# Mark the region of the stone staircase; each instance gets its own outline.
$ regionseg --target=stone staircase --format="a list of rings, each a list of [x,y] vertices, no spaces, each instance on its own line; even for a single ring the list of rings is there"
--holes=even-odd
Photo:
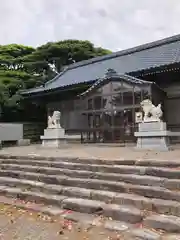
[[[117,160],[111,161],[96,159],[57,158],[27,157],[0,155],[0,195],[10,197],[17,198],[42,204],[41,210],[46,213],[51,214],[60,214],[64,217],[71,220],[92,223],[98,216],[102,216],[101,223],[107,228],[128,233],[130,228],[134,235],[144,234],[149,237],[139,239],[155,240],[169,233],[180,233],[180,161],[144,160],[140,161],[130,160]],[[141,231],[137,230],[140,225]],[[170,238],[173,239],[180,239],[180,234],[179,238]],[[65,210],[71,210],[70,212]]]

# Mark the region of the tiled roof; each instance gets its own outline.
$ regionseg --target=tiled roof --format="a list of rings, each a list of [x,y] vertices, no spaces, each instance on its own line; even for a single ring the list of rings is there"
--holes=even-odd
[[[118,74],[122,74],[126,73],[133,72],[145,69],[153,68],[178,62],[180,62],[180,34],[175,36],[171,37],[154,42],[146,44],[136,47],[114,53],[104,56],[98,57],[80,62],[72,64],[63,72],[58,75],[53,79],[45,84],[44,88],[32,89],[29,93],[49,90],[59,88],[66,86],[85,82],[94,81],[98,79],[103,77],[105,72],[110,68],[114,69]]]

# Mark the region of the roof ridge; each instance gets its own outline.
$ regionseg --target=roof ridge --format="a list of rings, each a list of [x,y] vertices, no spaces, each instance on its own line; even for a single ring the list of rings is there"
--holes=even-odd
[[[132,76],[125,73],[126,74],[118,74],[115,72],[113,72],[117,75],[108,76],[106,72],[105,76],[95,80],[97,81],[93,84],[86,90],[78,95],[80,98],[80,96],[84,96],[90,92],[94,89],[98,87],[101,83],[111,79],[113,82],[113,78],[118,80],[123,79],[125,81],[131,82],[131,83],[133,82],[135,84],[152,84],[155,82],[149,81],[148,81],[135,77]]]
[[[67,65],[63,70],[63,71],[57,74],[54,78],[50,80],[45,83],[45,88],[47,84],[48,85],[50,83],[54,81],[65,73],[69,68]]]
[[[37,89],[41,89],[45,87],[42,85],[39,86],[37,86],[33,88],[25,89],[20,90],[20,94],[28,93],[29,91]]]
[[[96,57],[86,60],[85,60],[71,64],[68,67],[69,71],[71,69],[77,68],[81,66],[88,65],[93,63],[103,61],[101,60],[106,60],[124,55],[127,55],[135,52],[139,52],[144,50],[157,47],[163,45],[178,41],[180,40],[180,34],[179,34],[172,36],[168,37],[158,40],[143,44],[133,47],[115,52],[105,55]]]
[[[150,83],[154,83],[151,81],[149,81],[141,79],[138,77],[132,76],[129,74],[125,73],[123,74],[119,74],[120,77],[126,77],[133,80],[140,80],[141,82],[148,83],[146,82]]]

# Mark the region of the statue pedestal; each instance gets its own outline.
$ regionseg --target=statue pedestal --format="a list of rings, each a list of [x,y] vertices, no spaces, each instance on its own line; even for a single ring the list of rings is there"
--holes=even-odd
[[[135,137],[137,137],[137,144],[136,148],[139,149],[149,150],[153,150],[168,151],[169,149],[169,138],[171,134],[169,131],[167,131],[166,123],[162,122],[142,122],[144,123],[139,123],[139,127],[138,132],[135,132]]]
[[[44,130],[44,136],[41,136],[42,144],[43,147],[58,148],[65,145],[66,143],[65,130],[62,128],[48,128]]]

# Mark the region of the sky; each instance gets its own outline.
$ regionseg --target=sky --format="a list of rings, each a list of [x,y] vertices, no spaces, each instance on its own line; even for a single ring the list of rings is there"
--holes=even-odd
[[[180,0],[0,0],[0,44],[4,44],[17,43],[36,47],[50,41],[58,41],[66,39],[70,39],[89,40],[97,46],[109,49],[114,51],[124,49],[180,33]]]

